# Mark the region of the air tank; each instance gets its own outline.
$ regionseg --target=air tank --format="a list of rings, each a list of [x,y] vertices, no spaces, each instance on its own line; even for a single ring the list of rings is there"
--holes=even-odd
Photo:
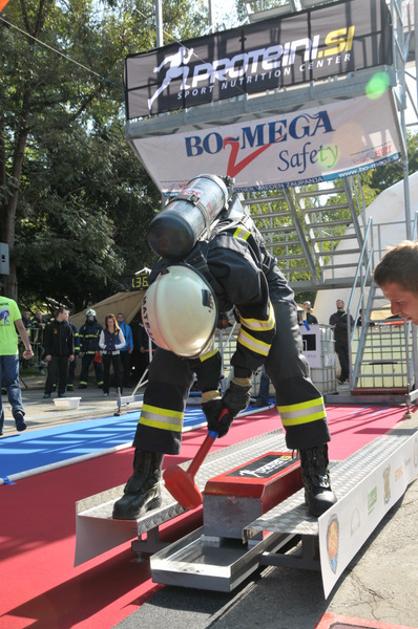
[[[175,197],[169,203],[151,222],[147,237],[148,242],[153,251],[162,257],[175,260],[180,260],[186,257],[223,209],[227,207],[229,194],[227,186],[219,176],[204,174],[191,179],[183,190]]]

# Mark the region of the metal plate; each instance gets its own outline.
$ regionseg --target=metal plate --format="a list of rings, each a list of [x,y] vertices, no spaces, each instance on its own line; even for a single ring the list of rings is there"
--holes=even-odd
[[[153,555],[150,560],[151,574],[154,582],[163,584],[225,592],[230,592],[246,579],[259,565],[259,560],[263,552],[275,552],[290,541],[291,536],[272,534],[250,547],[237,540],[222,540],[218,546],[206,542],[202,527],[164,549]]]
[[[353,454],[344,461],[333,466],[331,475],[332,487],[336,494],[340,498],[349,493],[351,489],[360,483],[381,463],[385,461],[390,455],[395,450],[414,433],[414,429],[400,428],[392,431],[388,434],[379,437]],[[243,532],[244,539],[249,539],[257,535],[262,531],[292,534],[318,535],[318,526],[317,519],[308,514],[304,503],[304,491],[301,490],[246,526]]]

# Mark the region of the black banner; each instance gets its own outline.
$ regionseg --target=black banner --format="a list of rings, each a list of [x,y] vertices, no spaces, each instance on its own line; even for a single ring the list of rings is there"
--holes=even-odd
[[[392,63],[392,43],[390,14],[384,0],[346,0],[346,1],[260,22],[167,46],[142,54],[127,56],[125,69],[126,109],[128,119],[204,104],[245,94],[253,94],[341,75],[353,71]]]
[[[282,470],[293,465],[297,459],[293,459],[291,454],[287,455],[275,455],[267,455],[250,463],[242,465],[239,469],[226,475],[229,477],[241,477],[270,478]]]

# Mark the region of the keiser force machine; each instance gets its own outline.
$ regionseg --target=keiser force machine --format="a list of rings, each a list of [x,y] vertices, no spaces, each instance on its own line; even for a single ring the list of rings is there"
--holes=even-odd
[[[403,422],[386,435],[379,437],[343,461],[332,464],[332,476],[338,502],[318,519],[307,514],[298,463],[286,449],[283,432],[276,431],[255,437],[210,454],[196,475],[195,481],[203,496],[203,508],[188,512],[194,531],[170,544],[164,543],[160,535],[160,526],[176,519],[184,510],[164,487],[162,506],[143,515],[136,521],[111,520],[114,498],[120,494],[120,486],[81,501],[77,504],[76,534],[77,540],[75,563],[79,564],[133,538],[132,549],[141,559],[149,556],[152,579],[157,583],[227,592],[234,590],[251,574],[262,566],[272,565],[321,571],[326,596],[345,568],[368,538],[386,513],[403,494],[407,486],[418,475],[418,447],[417,418]],[[331,545],[330,538],[336,529],[338,534]],[[338,567],[332,553],[338,551]]]

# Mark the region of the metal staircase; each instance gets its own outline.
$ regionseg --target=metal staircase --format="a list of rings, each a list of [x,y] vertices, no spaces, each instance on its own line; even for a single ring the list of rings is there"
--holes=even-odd
[[[373,281],[373,271],[375,266],[374,231],[373,222],[370,218],[364,236],[364,240],[347,306],[348,319],[354,321],[353,327],[348,329],[350,357],[350,392],[347,396],[371,396],[375,402],[396,398],[409,404],[415,397],[414,366],[416,362],[416,332],[414,326],[400,319],[381,318],[372,320],[371,313],[382,309],[383,304],[387,303],[381,291]],[[342,401],[341,392],[337,399]]]
[[[277,258],[281,269],[285,274],[296,291],[347,286],[352,286],[357,262],[363,243],[363,236],[358,216],[365,207],[360,180],[357,176],[320,185],[314,185],[270,191],[248,193],[244,194],[244,200],[266,242],[267,247]]]

